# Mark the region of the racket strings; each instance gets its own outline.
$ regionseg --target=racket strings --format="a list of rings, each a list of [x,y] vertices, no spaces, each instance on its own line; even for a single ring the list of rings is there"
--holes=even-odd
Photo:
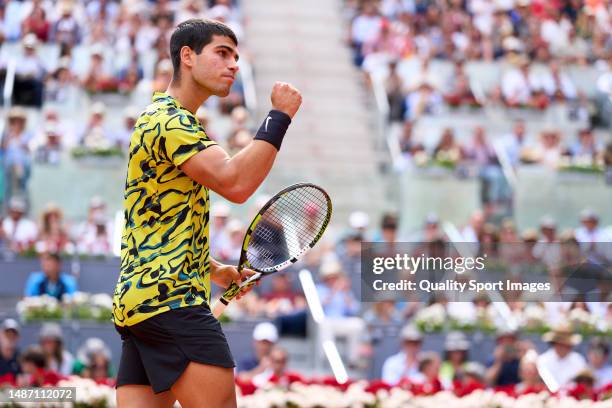
[[[294,189],[284,194],[279,198],[265,211],[252,234],[247,251],[247,257],[252,267],[261,270],[273,270],[275,266],[279,265],[299,255],[306,250],[318,239],[328,220],[330,208],[326,194],[318,189],[310,186]]]

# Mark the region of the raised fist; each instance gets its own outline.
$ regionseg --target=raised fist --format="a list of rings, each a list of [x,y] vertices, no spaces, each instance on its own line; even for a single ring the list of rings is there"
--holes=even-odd
[[[272,108],[283,112],[293,118],[300,106],[302,101],[301,93],[294,87],[288,83],[280,82],[276,82],[272,88],[271,97]]]

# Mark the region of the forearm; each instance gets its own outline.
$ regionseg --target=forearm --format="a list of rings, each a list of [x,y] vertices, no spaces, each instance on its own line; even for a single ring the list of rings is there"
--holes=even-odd
[[[501,362],[496,362],[486,371],[485,378],[486,382],[491,385],[495,384],[496,381],[499,376],[501,369]]]
[[[252,140],[249,144],[240,151],[227,162],[228,169],[227,170],[230,175],[231,184],[227,185],[237,198],[239,202],[244,202],[252,195],[266,178],[272,167],[275,159],[278,152],[275,147],[266,141],[258,140]]]

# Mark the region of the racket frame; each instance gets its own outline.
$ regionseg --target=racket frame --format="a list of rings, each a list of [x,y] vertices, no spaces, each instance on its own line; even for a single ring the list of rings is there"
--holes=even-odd
[[[237,296],[240,291],[249,286],[253,285],[264,276],[278,272],[289,267],[300,259],[319,241],[330,222],[333,209],[331,199],[326,191],[317,185],[310,183],[298,183],[287,187],[275,194],[258,212],[250,224],[244,237],[238,267],[239,274],[245,268],[254,270],[256,273],[244,281],[239,285],[233,282],[226,290],[213,309],[213,315],[217,318],[222,314],[225,308],[233,298]],[[296,189],[307,187],[314,188],[322,192],[327,202],[327,212],[320,230],[309,244],[291,258],[273,267],[264,270],[253,267],[248,261],[247,254],[249,243],[252,235],[260,221],[264,213],[277,201],[284,195]]]

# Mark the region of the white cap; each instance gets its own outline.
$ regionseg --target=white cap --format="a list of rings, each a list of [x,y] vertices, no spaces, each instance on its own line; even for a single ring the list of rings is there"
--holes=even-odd
[[[221,19],[226,20],[229,18],[231,11],[227,6],[223,5],[216,5],[209,10],[208,15],[209,18],[214,20],[217,19]]]
[[[365,212],[361,211],[355,211],[350,214],[349,219],[349,224],[353,229],[367,228],[369,224],[369,217]]]
[[[244,228],[243,223],[236,219],[233,219],[228,222],[226,228],[229,233],[241,232]]]
[[[212,216],[215,217],[228,217],[230,214],[230,209],[228,205],[222,202],[218,202],[214,204],[213,205],[210,211]]]
[[[255,328],[253,332],[253,339],[257,341],[269,341],[275,344],[278,340],[278,331],[276,327],[272,323],[268,322],[263,322],[258,324]]]
[[[19,333],[20,329],[20,327],[18,323],[15,319],[10,318],[6,318],[8,319],[5,319],[2,325],[3,330],[13,330]]]

